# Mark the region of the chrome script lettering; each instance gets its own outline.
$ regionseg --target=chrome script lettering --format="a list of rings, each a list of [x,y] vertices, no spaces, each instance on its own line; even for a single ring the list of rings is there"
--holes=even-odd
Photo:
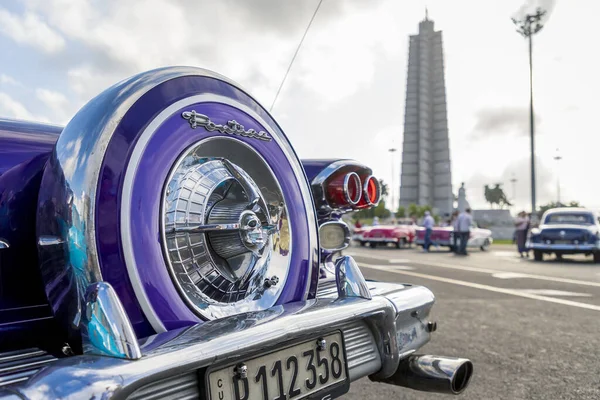
[[[181,114],[183,118],[189,121],[191,128],[195,129],[200,126],[205,128],[208,131],[218,131],[226,134],[243,136],[245,137],[254,138],[265,141],[271,141],[272,139],[266,131],[257,131],[253,128],[246,130],[244,126],[234,120],[230,120],[224,125],[214,123],[208,116],[193,111],[186,111]]]

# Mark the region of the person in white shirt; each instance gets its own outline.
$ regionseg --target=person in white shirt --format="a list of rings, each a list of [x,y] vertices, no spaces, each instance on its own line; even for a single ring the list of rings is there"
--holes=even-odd
[[[516,238],[517,245],[519,254],[520,254],[521,258],[528,256],[526,245],[527,232],[529,225],[529,219],[525,211],[520,212],[515,220]]]
[[[459,248],[456,254],[467,255],[467,243],[470,235],[470,231],[472,223],[471,209],[467,208],[464,212],[459,215],[457,222],[459,244]]]
[[[425,229],[424,247],[423,248],[425,252],[429,251],[429,247],[431,246],[431,236],[433,227],[435,222],[429,211],[425,211],[425,216],[423,222],[423,226]]]

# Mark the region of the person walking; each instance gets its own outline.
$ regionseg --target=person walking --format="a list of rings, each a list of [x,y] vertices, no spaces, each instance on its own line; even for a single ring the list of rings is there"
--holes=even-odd
[[[528,257],[528,252],[526,248],[526,244],[527,232],[529,228],[530,224],[530,220],[527,215],[525,211],[520,212],[515,220],[515,226],[517,249],[521,258]]]
[[[457,223],[458,227],[459,239],[460,240],[458,254],[464,255],[468,255],[467,250],[467,243],[469,239],[472,222],[471,209],[467,207],[464,212],[459,215]]]
[[[431,236],[433,227],[435,222],[429,211],[425,211],[425,216],[423,222],[423,226],[425,229],[424,247],[423,250],[424,252],[428,252],[431,245]]]
[[[454,210],[452,214],[450,222],[450,227],[451,225],[453,229],[452,236],[452,251],[456,254],[457,254],[459,249],[458,245],[459,241],[459,231],[458,222],[459,212],[458,210]]]

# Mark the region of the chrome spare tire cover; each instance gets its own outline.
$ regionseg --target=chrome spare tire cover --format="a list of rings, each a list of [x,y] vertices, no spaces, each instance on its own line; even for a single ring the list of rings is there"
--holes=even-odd
[[[39,247],[39,256],[46,292],[54,312],[69,332],[76,335],[85,305],[83,297],[88,285],[102,280],[110,283],[121,300],[138,336],[145,336],[237,313],[305,299],[315,296],[318,274],[318,249],[317,226],[311,194],[302,165],[279,126],[265,109],[235,83],[215,73],[197,68],[171,67],[142,73],[118,83],[93,99],[79,111],[64,129],[45,168],[40,188],[36,223],[38,237],[52,237],[53,246]],[[184,204],[186,186],[201,181],[193,193],[201,195],[205,184],[208,197],[200,202]],[[237,230],[222,231],[184,232],[179,228],[216,225],[238,224]],[[230,194],[202,172],[203,167],[225,174],[220,178],[233,190]],[[178,212],[185,212],[187,216],[178,219]]]
[[[227,138],[210,138],[194,145],[186,150],[174,166],[163,193],[162,216],[163,249],[174,280],[185,299],[195,311],[207,318],[217,318],[244,311],[264,309],[273,305],[281,292],[290,267],[292,239],[284,196],[272,171],[260,154],[242,142]]]

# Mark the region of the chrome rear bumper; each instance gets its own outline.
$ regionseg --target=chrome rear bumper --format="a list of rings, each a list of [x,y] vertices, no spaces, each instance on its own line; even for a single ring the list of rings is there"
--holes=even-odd
[[[42,369],[27,381],[6,387],[0,398],[11,398],[15,395],[26,398],[46,399],[63,398],[141,398],[149,396],[165,397],[167,393],[176,397],[200,396],[204,389],[204,373],[207,366],[247,359],[262,351],[279,348],[283,343],[315,337],[339,328],[344,334],[350,381],[366,376],[379,380],[389,378],[398,370],[400,360],[406,358],[428,342],[436,325],[428,320],[430,310],[434,303],[434,295],[425,287],[377,282],[366,282],[372,299],[357,297],[340,298],[335,280],[322,283],[317,299],[278,306],[262,311],[238,315],[152,336],[140,342],[141,358],[133,360],[88,354],[61,359]]]

